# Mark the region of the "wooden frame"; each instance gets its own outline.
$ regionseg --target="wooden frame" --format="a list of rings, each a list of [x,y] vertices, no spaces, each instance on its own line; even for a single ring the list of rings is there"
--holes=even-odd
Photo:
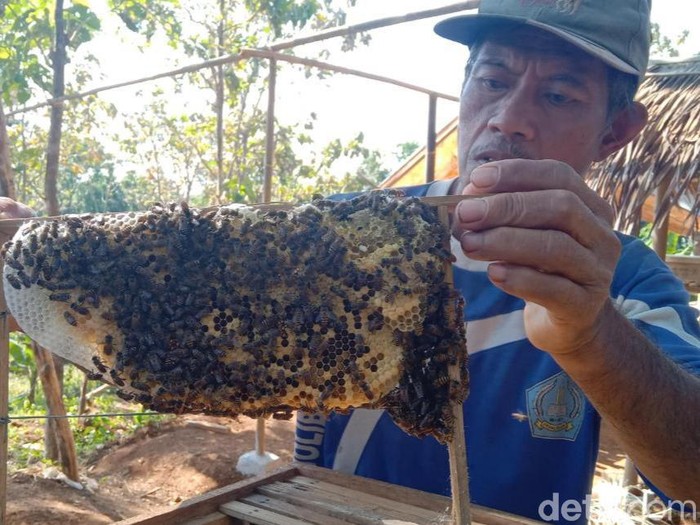
[[[688,256],[670,255],[666,257],[666,262],[676,275],[683,281],[684,285],[689,292],[697,294],[700,293],[700,256]]]
[[[374,525],[382,524],[409,525],[449,525],[451,500],[445,497],[387,483],[345,474],[323,468],[296,463],[270,474],[244,480],[215,490],[185,501],[177,507],[142,515],[118,522],[121,525],[163,525],[176,523],[186,525]],[[472,506],[473,525],[533,525],[539,522],[478,506]]]

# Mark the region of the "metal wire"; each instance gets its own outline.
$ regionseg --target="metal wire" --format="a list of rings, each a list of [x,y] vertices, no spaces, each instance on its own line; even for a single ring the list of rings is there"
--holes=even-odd
[[[137,416],[166,415],[158,412],[141,412],[139,413],[112,413],[90,414],[85,414],[81,415],[77,414],[57,415],[46,414],[44,415],[36,415],[0,416],[0,424],[7,424],[13,420],[51,419],[87,418],[108,417],[133,417]]]

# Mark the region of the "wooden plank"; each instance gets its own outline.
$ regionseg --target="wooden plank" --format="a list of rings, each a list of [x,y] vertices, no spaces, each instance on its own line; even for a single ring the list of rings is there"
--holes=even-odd
[[[252,494],[238,500],[245,503],[262,508],[277,512],[277,513],[306,520],[315,525],[348,525],[348,521],[335,518],[325,513],[321,513],[295,505],[289,503],[280,499],[260,494]]]
[[[338,519],[354,525],[377,525],[383,523],[383,516],[374,511],[323,499],[320,494],[298,491],[286,484],[280,483],[275,483],[258,487],[257,492],[266,496],[284,501],[290,504]]]
[[[219,512],[214,512],[205,516],[184,522],[183,521],[182,525],[231,525],[234,523],[231,517]]]
[[[247,504],[240,501],[234,501],[220,505],[220,512],[232,517],[247,521],[254,525],[314,525],[313,523],[282,515],[272,511]]]
[[[411,502],[415,506],[438,513],[446,512],[450,505],[450,499],[446,497],[372,479],[347,474],[316,466],[296,463],[297,475],[301,475],[335,484],[349,489],[380,494],[385,498],[395,501]]]
[[[217,511],[218,507],[222,504],[253,493],[258,486],[277,481],[288,479],[298,474],[298,470],[294,466],[284,468],[276,472],[242,480],[236,483],[222,487],[182,502],[178,507],[153,512],[137,516],[118,522],[121,525],[170,525],[184,522],[188,519],[193,519]]]
[[[296,463],[296,468],[300,475],[324,481],[345,487],[376,494],[382,494],[383,497],[396,501],[410,502],[414,505],[441,514],[448,512],[451,501],[447,497],[385,482],[342,473],[311,465]],[[541,522],[476,505],[471,506],[473,525],[541,525]]]
[[[336,501],[352,503],[368,508],[379,509],[388,517],[398,518],[419,523],[428,522],[436,518],[436,513],[408,503],[389,499],[368,491],[363,491],[351,489],[323,481],[317,480],[304,476],[296,476],[286,483],[300,485],[314,491],[314,494],[323,494]]]

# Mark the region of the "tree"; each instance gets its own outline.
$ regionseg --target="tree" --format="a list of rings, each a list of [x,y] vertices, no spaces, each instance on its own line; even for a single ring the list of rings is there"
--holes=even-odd
[[[689,30],[684,30],[674,38],[668,36],[661,33],[660,27],[658,23],[651,23],[651,48],[650,53],[652,57],[663,58],[667,58],[678,57],[679,53],[677,47],[683,45],[689,36]]]
[[[66,94],[66,67],[69,60],[69,54],[91,39],[100,26],[99,20],[89,8],[86,0],[74,0],[70,6],[64,7],[64,0],[8,0],[1,3],[4,17],[0,21],[0,62],[3,72],[0,82],[0,90],[4,99],[10,104],[27,102],[37,90],[49,93],[55,102],[51,105],[49,130],[46,151],[44,190],[45,209],[49,215],[59,215],[58,179],[63,129],[63,102],[58,100]],[[58,443],[72,444],[72,436],[64,436],[67,426],[47,419],[46,445],[47,457],[58,460],[59,452]],[[46,391],[54,391],[50,378],[57,377],[60,386],[62,377],[62,362],[54,362],[38,344],[34,353],[47,367],[54,368],[41,376]],[[144,4],[133,0],[113,0],[111,5],[126,14],[139,13]],[[74,446],[71,454],[61,454],[64,472],[73,479],[78,479],[74,459]],[[60,396],[62,391],[59,387],[55,402],[50,406],[50,411],[64,412]],[[144,18],[152,18],[151,12],[142,12]],[[85,80],[90,75],[81,75],[80,79]],[[159,0],[164,4],[173,0]],[[146,24],[147,30],[155,26]],[[151,0],[152,5],[158,1]]]
[[[215,204],[225,200],[244,201],[259,201],[262,182],[266,114],[262,107],[265,101],[269,63],[257,58],[201,72],[191,78],[193,83],[212,92],[212,114],[197,114],[195,118],[203,129],[211,130],[210,140],[203,136],[198,142],[200,146],[198,154],[209,178],[204,189],[207,200]],[[214,7],[213,3],[191,2],[184,8],[189,19],[194,22],[195,32],[183,42],[185,53],[201,59],[208,59],[228,53],[235,53],[246,47],[265,47],[274,39],[287,37],[305,26],[321,29],[345,22],[345,13],[330,0],[283,0],[272,2],[263,2],[259,0],[219,0]],[[295,155],[292,145],[297,141],[294,126],[281,126],[276,123],[276,158],[278,166],[285,166],[276,173],[291,174],[301,162]],[[241,8],[246,8],[247,16],[240,16]],[[353,5],[355,0],[350,0],[346,4]]]

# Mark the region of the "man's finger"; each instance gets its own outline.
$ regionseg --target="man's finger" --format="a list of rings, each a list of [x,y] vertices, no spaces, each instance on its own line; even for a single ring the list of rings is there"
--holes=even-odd
[[[17,202],[7,197],[0,197],[0,219],[23,218],[29,218],[35,215],[32,209],[25,205]]]
[[[582,285],[592,285],[603,282],[609,282],[611,271],[606,269],[609,265],[600,260],[599,256],[590,250],[585,248],[568,235],[557,230],[537,230],[501,227],[481,232],[465,232],[459,239],[463,250],[471,259],[489,261],[504,261],[510,264],[532,268],[540,272],[560,275]]]
[[[502,226],[513,226],[521,228],[546,229],[559,230],[568,234],[586,247],[594,247],[605,241],[610,236],[609,229],[600,224],[591,211],[576,194],[567,190],[556,189],[531,192],[502,193],[480,199],[470,199],[460,202],[456,208],[455,233],[458,237],[465,230],[479,231]]]
[[[488,163],[475,169],[471,175],[471,181],[464,189],[465,194],[501,193],[508,192],[523,192],[552,189],[558,189],[567,190],[576,194],[593,213],[597,217],[611,225],[614,220],[614,212],[607,202],[587,186],[579,174],[566,164],[555,160],[541,160],[510,159]]]

